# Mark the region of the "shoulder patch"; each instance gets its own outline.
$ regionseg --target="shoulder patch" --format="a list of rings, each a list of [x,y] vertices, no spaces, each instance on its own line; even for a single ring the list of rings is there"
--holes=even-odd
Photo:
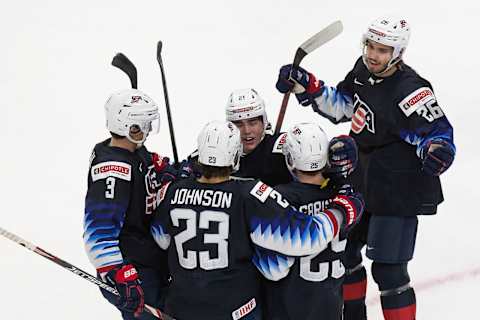
[[[251,189],[250,194],[257,198],[258,199],[263,203],[266,201],[270,194],[273,190],[271,187],[261,181],[258,181],[256,185]]]
[[[406,116],[408,117],[413,113],[420,107],[424,105],[431,100],[436,101],[435,96],[431,88],[427,87],[421,87],[410,94],[399,103],[399,106]]]
[[[286,140],[287,133],[281,133],[277,138],[274,144],[272,151],[272,153],[282,153],[282,149],[284,144]]]
[[[95,181],[107,178],[108,177],[113,177],[122,179],[127,181],[131,181],[131,165],[127,163],[115,161],[105,161],[107,162],[102,162],[95,165],[91,168],[92,181]]]

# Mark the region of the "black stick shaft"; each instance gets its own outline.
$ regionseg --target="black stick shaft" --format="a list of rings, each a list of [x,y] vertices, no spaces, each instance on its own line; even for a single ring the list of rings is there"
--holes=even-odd
[[[162,78],[162,82],[167,114],[170,135],[171,139],[172,149],[175,164],[178,164],[179,162],[177,150],[174,133],[173,123],[171,115],[171,111],[169,102],[168,93],[165,74],[163,63],[161,55],[162,47],[162,41],[159,41],[157,45],[157,59],[160,69]]]

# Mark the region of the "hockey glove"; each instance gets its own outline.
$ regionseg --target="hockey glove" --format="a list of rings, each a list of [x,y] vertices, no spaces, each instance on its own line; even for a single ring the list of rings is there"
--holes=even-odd
[[[153,152],[152,158],[155,170],[159,176],[159,180],[162,185],[166,183],[174,181],[178,179],[187,178],[193,174],[193,169],[191,164],[186,160],[184,160],[176,166],[169,164],[169,157],[161,157],[157,154]]]
[[[329,143],[329,153],[328,157],[330,166],[327,171],[329,173],[334,177],[342,178],[346,178],[356,167],[358,162],[358,149],[355,141],[352,137],[345,135],[340,135],[340,136],[332,138]]]
[[[435,176],[439,176],[448,169],[451,165],[454,159],[456,151],[454,146],[446,141],[438,139],[439,140],[433,140],[427,143],[424,148],[421,156],[422,162],[422,170],[428,174]]]
[[[354,225],[355,226],[359,222],[363,213],[365,205],[363,197],[360,193],[354,192],[353,188],[349,185],[343,185],[339,190],[337,195],[329,205],[329,208],[336,209],[340,211],[343,215],[342,233],[348,233]]]
[[[142,313],[144,308],[144,294],[141,285],[141,281],[139,280],[137,271],[132,264],[128,264],[126,265],[121,265],[111,270],[106,274],[105,278],[108,283],[116,288],[120,295],[117,298],[115,305],[122,310],[129,312],[133,312],[135,317],[136,317]]]
[[[276,85],[276,88],[282,93],[286,93],[290,91],[295,93],[297,99],[301,105],[306,106],[311,105],[314,99],[322,94],[324,82],[316,79],[314,75],[300,67],[295,67],[291,64],[281,67]]]
[[[194,175],[193,164],[187,160],[183,160],[178,166],[178,177],[184,179],[182,178],[187,178],[192,176]]]

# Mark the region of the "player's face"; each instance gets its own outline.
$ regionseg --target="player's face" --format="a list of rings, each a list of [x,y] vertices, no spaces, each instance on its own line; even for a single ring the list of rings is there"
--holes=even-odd
[[[142,141],[143,137],[144,137],[144,133],[143,132],[138,125],[133,125],[130,127],[130,131],[129,134],[132,139],[136,141]]]
[[[261,141],[262,137],[264,133],[264,126],[261,116],[256,118],[248,119],[244,120],[234,121],[234,123],[240,131],[241,136],[241,140],[243,147],[243,153],[247,154],[255,149]]]
[[[365,55],[367,66],[370,72],[375,73],[379,73],[385,70],[388,63],[392,57],[393,52],[393,48],[370,40],[366,44],[366,50]]]

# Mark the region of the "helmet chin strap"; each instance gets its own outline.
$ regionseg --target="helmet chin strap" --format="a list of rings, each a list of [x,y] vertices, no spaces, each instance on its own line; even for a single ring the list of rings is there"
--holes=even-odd
[[[393,63],[389,62],[383,71],[382,71],[378,73],[372,73],[376,76],[380,77],[386,73],[390,70],[393,69],[391,68],[397,65],[397,63],[402,59],[397,58]]]
[[[376,73],[372,72],[371,71],[368,67],[368,63],[367,65],[365,54],[364,56],[363,54],[362,59],[364,63],[364,64],[367,68],[374,76],[381,77],[386,73],[389,71],[401,61],[401,57],[397,58],[392,64],[391,62],[387,63],[386,67],[381,71]]]
[[[375,73],[371,72],[368,66],[366,55],[366,45],[364,45],[363,53],[362,55],[362,59],[364,64],[367,68],[374,76],[381,77],[390,70],[391,70],[391,68],[397,65],[402,59],[402,53],[404,52],[401,52],[399,56],[395,58],[390,59],[390,60],[382,71]]]

